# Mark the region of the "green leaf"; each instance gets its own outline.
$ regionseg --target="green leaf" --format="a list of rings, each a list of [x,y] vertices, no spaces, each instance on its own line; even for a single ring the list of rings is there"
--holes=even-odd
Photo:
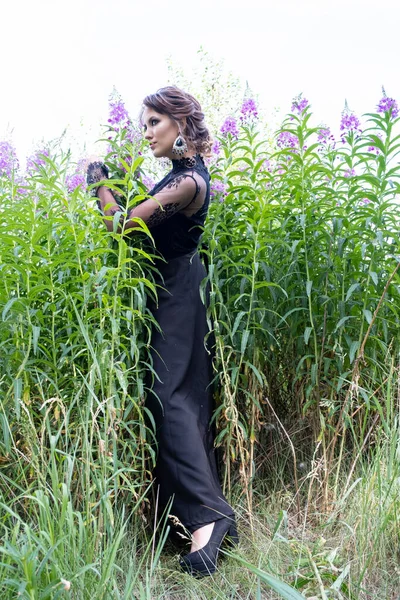
[[[317,373],[318,365],[317,363],[313,363],[311,367],[311,381],[313,385],[315,385],[317,380]]]
[[[371,324],[372,320],[372,313],[371,311],[367,309],[363,309],[363,312],[368,324]]]
[[[114,233],[117,232],[118,229],[120,225],[120,219],[123,214],[121,211],[118,211],[114,214],[113,219],[113,229]]]
[[[348,301],[355,290],[359,287],[359,283],[355,283],[353,284],[352,284],[347,292],[346,297],[346,301]]]
[[[350,564],[348,563],[344,568],[342,572],[339,576],[334,582],[331,586],[331,590],[332,589],[339,592],[341,589],[344,581],[348,575],[350,571]]]
[[[355,355],[360,345],[359,341],[353,341],[350,346],[349,356],[350,362],[351,365],[354,361]]]
[[[345,324],[348,319],[355,318],[351,316],[344,316],[346,317],[341,318],[337,324],[335,330],[335,332],[341,327]]]
[[[376,272],[370,271],[370,274],[371,278],[376,286],[378,285],[378,276]]]
[[[5,321],[6,317],[12,306],[18,299],[19,298],[11,298],[6,304],[3,310],[2,315],[2,320]]]
[[[375,135],[370,135],[371,141],[372,143],[368,145],[372,145],[379,149],[382,153],[383,154],[385,154],[386,150],[382,140],[377,136]]]
[[[307,345],[312,331],[313,331],[313,327],[306,327],[304,334],[304,339],[305,345]]]
[[[288,514],[286,510],[280,510],[278,517],[278,519],[273,530],[272,535],[272,539],[273,541],[280,528],[283,522],[283,525],[286,530],[287,529],[288,519]]]
[[[247,314],[246,311],[240,311],[237,315],[235,320],[233,328],[231,334],[231,338],[233,338],[237,330],[241,320],[242,320],[243,316]]]
[[[36,355],[38,346],[38,341],[40,333],[41,328],[37,326],[32,326],[33,336],[33,347],[34,355]]]
[[[22,392],[22,381],[20,377],[14,379],[13,383],[14,397],[14,403],[17,419],[18,421],[20,418],[20,404]]]
[[[285,600],[306,600],[306,598],[294,588],[285,582],[251,564],[235,554],[226,552],[226,554],[230,556],[252,572],[260,578],[262,582],[266,584]]]
[[[247,346],[248,338],[249,338],[250,330],[245,330],[243,333],[241,344],[241,354],[243,355]]]
[[[257,378],[259,383],[260,383],[260,386],[264,386],[265,384],[264,378],[256,367],[248,361],[246,361],[245,364],[246,365],[252,370]]]

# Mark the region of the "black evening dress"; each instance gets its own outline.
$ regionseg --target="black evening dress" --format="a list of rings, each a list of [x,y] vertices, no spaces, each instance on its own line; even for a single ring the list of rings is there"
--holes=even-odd
[[[155,484],[158,488],[158,500],[161,513],[172,499],[170,513],[191,533],[202,526],[224,517],[234,517],[233,511],[223,496],[217,472],[213,430],[210,424],[213,408],[211,355],[206,346],[205,338],[208,332],[205,307],[200,297],[199,286],[207,274],[198,253],[198,247],[209,204],[210,192],[210,177],[201,155],[172,161],[172,169],[149,193],[161,200],[164,209],[148,224],[160,257],[157,262],[158,303],[149,306],[162,331],[154,328],[151,340],[153,368],[156,373],[147,396],[146,405],[155,420],[157,448],[157,459],[155,473]]]

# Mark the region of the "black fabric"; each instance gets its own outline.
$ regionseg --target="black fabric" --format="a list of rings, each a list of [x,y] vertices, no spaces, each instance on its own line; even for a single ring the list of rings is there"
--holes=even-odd
[[[209,201],[209,176],[202,160],[196,156],[196,164],[192,169],[201,175],[207,183],[207,193],[202,208],[192,217],[176,214],[152,230],[157,248],[168,260],[157,261],[159,291],[158,296],[158,306],[151,304],[150,309],[161,327],[161,332],[154,329],[152,335],[152,357],[154,370],[158,374],[146,399],[146,405],[153,415],[156,425],[157,453],[157,465],[155,471],[155,485],[159,487],[159,508],[160,514],[173,496],[173,503],[170,512],[191,532],[206,524],[227,516],[233,517],[233,512],[223,495],[218,478],[214,447],[214,432],[210,425],[213,408],[213,396],[210,383],[212,378],[211,356],[205,346],[205,337],[208,332],[205,307],[200,298],[199,287],[207,273],[196,250],[202,230],[193,228],[204,223]],[[152,194],[157,193],[177,175],[188,168],[183,161],[174,161],[172,171],[152,190]]]
[[[196,250],[200,239],[208,210],[210,194],[210,177],[201,155],[196,155],[193,159],[182,159],[172,161],[172,169],[161,181],[157,183],[149,193],[152,197],[162,190],[169,187],[173,188],[174,182],[185,176],[190,176],[195,179],[196,186],[196,193],[193,199],[194,200],[200,191],[196,182],[196,174],[204,179],[206,186],[205,200],[201,207],[196,213],[189,217],[180,212],[176,213],[159,225],[151,228],[151,233],[154,239],[155,246],[162,256],[168,259],[183,255]]]

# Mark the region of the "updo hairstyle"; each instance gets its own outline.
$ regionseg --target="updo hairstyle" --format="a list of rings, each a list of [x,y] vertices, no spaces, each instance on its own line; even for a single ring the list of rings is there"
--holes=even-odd
[[[178,123],[180,132],[185,139],[189,148],[202,155],[207,156],[211,155],[211,140],[210,135],[204,120],[204,114],[198,101],[190,94],[182,90],[175,86],[169,86],[159,89],[156,93],[148,95],[144,98],[143,103],[144,107],[151,108],[161,114],[165,114]]]

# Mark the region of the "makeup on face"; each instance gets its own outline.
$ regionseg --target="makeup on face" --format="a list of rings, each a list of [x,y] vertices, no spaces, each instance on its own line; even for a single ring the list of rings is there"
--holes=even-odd
[[[179,127],[177,123],[167,115],[157,112],[149,107],[145,107],[142,116],[144,135],[145,139],[149,142],[150,147],[155,157],[165,157],[173,159],[172,147],[179,133]]]

